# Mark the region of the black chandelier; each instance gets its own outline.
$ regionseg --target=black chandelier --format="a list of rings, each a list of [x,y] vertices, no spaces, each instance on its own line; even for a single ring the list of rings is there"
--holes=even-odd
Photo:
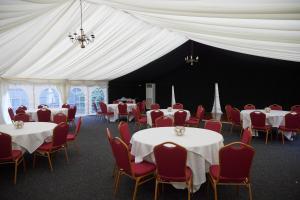
[[[80,44],[80,47],[83,48],[90,43],[94,42],[95,36],[93,33],[89,36],[87,36],[84,32],[82,25],[82,0],[80,0],[80,6],[81,16],[80,21],[81,19],[81,24],[79,34],[76,32],[72,33],[74,34],[69,33],[69,36],[68,36],[73,43],[77,43]]]

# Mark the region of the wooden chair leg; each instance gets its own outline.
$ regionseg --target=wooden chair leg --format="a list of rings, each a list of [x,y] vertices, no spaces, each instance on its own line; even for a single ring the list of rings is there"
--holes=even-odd
[[[217,194],[217,186],[214,182],[213,184],[214,196],[214,200],[217,200],[218,199]]]
[[[120,178],[121,172],[118,170],[117,176],[115,182],[115,186],[114,195],[116,195],[119,185]]]
[[[159,183],[156,179],[155,186],[155,198],[153,199],[157,200],[158,196],[159,187]]]
[[[16,160],[15,163],[14,177],[14,184],[16,184],[17,178],[18,162],[18,160]]]
[[[53,172],[52,161],[51,162],[51,157],[50,153],[47,152],[48,161],[49,163],[50,171]]]
[[[135,186],[133,196],[133,200],[137,199],[136,198],[136,195],[139,184],[140,178],[136,178]]]
[[[252,200],[252,193],[251,188],[251,184],[248,184],[249,196],[249,200]]]
[[[267,130],[266,135],[265,144],[267,144],[268,140],[268,136],[269,132]]]
[[[279,131],[281,132],[282,140],[282,144],[284,144],[284,132],[283,131]]]
[[[65,157],[68,164],[69,162],[67,151],[67,147],[64,147],[65,155]]]

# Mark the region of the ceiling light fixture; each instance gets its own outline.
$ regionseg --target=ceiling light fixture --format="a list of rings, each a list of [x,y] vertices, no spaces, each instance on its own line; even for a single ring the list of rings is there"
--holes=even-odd
[[[78,35],[77,32],[72,33],[74,34],[69,33],[69,36],[68,36],[72,42],[76,44],[76,43],[80,44],[80,47],[83,48],[90,43],[94,42],[95,36],[92,32],[90,36],[87,36],[84,32],[82,25],[82,0],[80,0],[80,4],[81,18],[80,17],[81,22],[80,31]]]
[[[186,56],[185,59],[186,63],[191,65],[192,66],[196,63],[198,63],[199,57],[198,56],[194,57],[193,52],[193,41],[191,41],[191,52],[190,56]]]

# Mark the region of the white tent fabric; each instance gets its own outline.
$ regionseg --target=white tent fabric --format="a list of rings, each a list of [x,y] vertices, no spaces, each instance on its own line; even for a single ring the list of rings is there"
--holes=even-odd
[[[217,113],[221,114],[223,113],[221,109],[220,100],[219,94],[218,83],[215,83],[214,96],[214,100],[213,107],[211,112],[213,113]]]
[[[174,87],[172,84],[172,92],[171,103],[171,107],[175,104],[176,104],[175,94]]]
[[[185,0],[154,0],[150,1],[146,0],[87,0],[90,2],[101,4],[105,4],[128,12],[139,18],[152,24],[172,30],[186,36],[190,39],[209,45],[225,49],[248,54],[300,62],[300,0],[251,0]]]

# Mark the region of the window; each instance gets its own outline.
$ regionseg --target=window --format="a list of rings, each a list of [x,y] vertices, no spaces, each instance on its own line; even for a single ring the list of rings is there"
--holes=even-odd
[[[80,88],[72,88],[70,91],[69,100],[68,98],[68,103],[71,104],[76,105],[77,109],[77,114],[85,114],[85,96],[83,92]]]
[[[27,107],[29,107],[29,99],[27,94],[24,89],[18,88],[13,88],[15,89],[10,89],[8,90],[9,94],[9,98],[12,108],[13,106],[14,112],[19,106],[23,105]]]
[[[104,101],[105,101],[105,92],[103,91],[104,89],[96,87],[96,88],[93,89],[91,93],[91,97],[90,95],[91,100],[89,105],[90,109],[90,113],[95,113],[95,109],[94,111],[92,104],[93,105],[94,102],[97,106],[98,108],[99,102]]]
[[[49,108],[59,108],[60,103],[59,100],[59,94],[56,89],[50,88],[46,88],[41,91],[39,98],[39,102],[40,104],[44,104],[48,105]]]

